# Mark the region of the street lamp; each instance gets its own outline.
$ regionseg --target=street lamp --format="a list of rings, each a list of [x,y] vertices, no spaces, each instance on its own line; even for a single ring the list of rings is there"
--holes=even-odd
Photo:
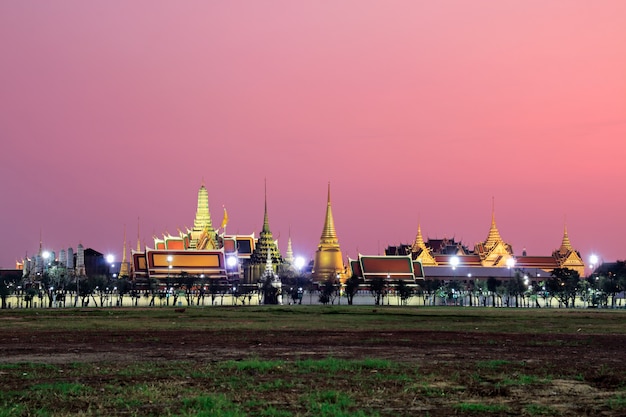
[[[593,254],[592,254],[589,259],[590,261],[590,267],[592,274],[595,270],[595,268],[598,263],[599,259],[597,255]]]
[[[450,265],[452,266],[453,274],[453,279],[455,279],[456,275],[456,269],[460,262],[459,258],[457,256],[453,256],[450,260]]]
[[[42,254],[42,259],[43,257],[42,264],[42,278],[47,268],[45,268],[49,265],[48,261],[50,257],[50,252],[46,251],[45,250]]]
[[[299,273],[301,272],[306,262],[304,258],[300,256],[299,256],[295,258],[294,264]]]
[[[338,273],[336,273],[336,280],[338,287],[338,305],[342,304],[341,303],[341,287],[340,274]]]

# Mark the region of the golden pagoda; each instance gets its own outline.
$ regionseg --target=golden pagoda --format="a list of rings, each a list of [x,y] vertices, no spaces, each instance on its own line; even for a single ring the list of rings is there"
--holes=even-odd
[[[413,259],[419,261],[421,265],[428,266],[436,266],[437,262],[431,252],[431,249],[426,245],[422,235],[421,228],[420,224],[418,223],[417,235],[413,244],[411,247],[411,251]]]
[[[123,252],[122,259],[118,276],[120,278],[127,278],[130,276],[130,272],[129,263],[127,257],[127,247],[126,232],[126,228],[124,224],[124,233]]]
[[[495,220],[495,210],[493,202],[492,204],[492,217],[491,226],[486,240],[475,245],[475,252],[480,258],[481,266],[506,266],[509,259],[513,257],[513,253],[511,245],[505,243],[499,233]]]
[[[577,271],[582,278],[585,273],[585,266],[580,255],[572,246],[568,234],[567,227],[565,224],[564,229],[564,233],[561,245],[558,249],[553,252],[552,256],[554,257],[560,268],[568,268]]]
[[[191,232],[191,239],[189,243],[191,249],[198,249],[202,250],[209,249],[216,249],[218,245],[216,241],[216,232],[213,228],[209,209],[207,190],[203,182],[198,192],[198,198],[197,209],[193,228]]]
[[[312,277],[314,281],[321,282],[330,279],[334,279],[338,276],[342,284],[346,279],[346,271],[343,263],[343,259],[335,229],[331,206],[330,189],[330,182],[328,188],[327,207],[325,221],[319,245],[315,255],[312,273]]]

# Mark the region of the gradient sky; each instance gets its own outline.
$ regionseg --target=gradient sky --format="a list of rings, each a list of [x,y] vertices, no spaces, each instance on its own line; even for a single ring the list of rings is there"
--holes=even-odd
[[[566,223],[572,243],[586,261],[593,252],[606,261],[626,258],[625,216],[626,208],[626,1],[465,0],[421,1],[309,1],[3,0],[0,4],[0,193],[2,199],[0,267],[13,268],[15,260],[37,252],[41,233],[45,249],[58,251],[79,244],[121,257],[125,224],[131,246],[137,241],[137,217],[142,241],[152,243],[151,236],[193,225],[198,187],[205,181],[215,226],[221,222],[223,204],[229,212],[228,233],[259,233],[263,219],[263,186],[267,177],[269,225],[284,252],[290,232],[295,253],[312,258],[321,234],[325,215],[327,182],[331,182],[335,224],[344,256],[379,253],[386,245],[413,242],[419,222],[426,238],[454,237],[471,246],[488,237],[493,196],[498,229],[517,254],[548,255],[560,245]]]

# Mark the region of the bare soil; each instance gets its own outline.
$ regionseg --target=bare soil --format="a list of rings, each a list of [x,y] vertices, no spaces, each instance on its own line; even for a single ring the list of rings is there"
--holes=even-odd
[[[0,338],[0,362],[40,362],[44,363],[101,362],[131,363],[139,361],[177,360],[207,362],[253,358],[289,360],[330,357],[352,359],[378,358],[395,360],[420,369],[420,374],[437,376],[434,387],[438,386],[445,395],[426,398],[415,395],[378,404],[372,399],[372,407],[383,415],[450,415],[452,403],[475,401],[505,404],[513,410],[501,415],[529,415],[520,404],[537,404],[537,415],[596,415],[615,416],[626,415],[626,408],[607,406],[611,398],[626,396],[626,335],[554,334],[529,334],[421,331],[340,331],[246,330],[210,331],[169,330],[165,331],[117,331],[96,329],[71,333],[56,330],[34,331],[15,329]],[[514,377],[519,373],[546,378],[546,385],[501,384],[503,378]],[[502,374],[502,370],[480,371],[480,364],[495,360],[514,362],[518,365],[512,375]],[[463,387],[453,395],[456,386]]]

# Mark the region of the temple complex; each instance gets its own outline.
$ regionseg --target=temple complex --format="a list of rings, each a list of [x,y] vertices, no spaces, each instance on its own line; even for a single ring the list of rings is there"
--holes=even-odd
[[[505,242],[501,236],[496,224],[494,211],[492,211],[491,225],[485,241],[476,243],[472,251],[461,243],[451,239],[432,239],[424,240],[420,226],[418,225],[417,235],[412,245],[389,246],[385,251],[386,255],[407,255],[420,262],[424,267],[426,277],[462,276],[478,277],[477,274],[491,276],[511,276],[514,271],[531,275],[534,279],[549,276],[550,272],[556,268],[567,268],[577,271],[582,278],[585,274],[585,265],[580,255],[572,246],[565,226],[561,246],[553,252],[551,256],[528,256],[525,251],[519,256],[515,256],[511,245]]]
[[[328,186],[327,207],[324,225],[317,251],[316,250],[312,273],[312,279],[317,282],[325,281],[329,279],[338,279],[343,283],[347,278],[347,272],[344,266],[343,259],[336,232],[332,213],[330,191],[330,182]]]
[[[547,256],[528,256],[525,249],[521,255],[515,255],[512,246],[503,239],[496,223],[495,209],[492,209],[490,226],[485,240],[470,246],[452,238],[436,239],[425,239],[419,222],[413,243],[387,247],[384,257],[358,254],[357,260],[348,260],[349,270],[345,266],[335,227],[331,202],[331,191],[329,182],[325,218],[319,243],[312,262],[311,279],[316,283],[332,280],[344,283],[353,274],[366,282],[376,278],[407,281],[413,283],[423,279],[481,279],[487,277],[505,278],[521,274],[534,280],[545,279],[555,268],[568,268],[578,272],[581,277],[585,275],[585,265],[580,255],[571,244],[566,224],[560,246]],[[212,223],[207,190],[203,182],[198,191],[196,212],[192,228],[185,228],[174,235],[167,232],[160,237],[154,237],[154,245],[142,247],[138,234],[137,246],[127,259],[126,227],[124,227],[123,253],[118,274],[120,278],[128,277],[134,280],[139,289],[146,287],[151,279],[163,284],[186,275],[232,283],[258,285],[268,278],[302,276],[301,266],[296,270],[290,235],[284,259],[270,228],[268,210],[267,187],[265,183],[263,224],[257,240],[254,233],[227,235],[225,230],[228,219],[225,207],[223,224],[216,229]],[[91,259],[99,259],[103,255],[91,250],[87,253],[80,243],[75,252],[71,247],[60,251],[57,259],[54,253],[42,251],[41,237],[39,253],[31,259],[27,256],[16,265],[31,282],[38,281],[52,270],[69,277],[85,277],[91,268]]]
[[[147,247],[142,251],[138,242],[138,250],[132,252],[132,267],[136,281],[141,282],[150,278],[160,280],[171,280],[185,274],[200,276],[201,278],[214,279],[247,284],[256,284],[266,272],[268,255],[276,273],[280,272],[283,260],[270,228],[267,206],[267,188],[265,188],[264,215],[262,228],[258,240],[253,234],[243,235],[226,235],[225,230],[228,217],[225,208],[223,224],[216,230],[212,223],[206,187],[202,184],[198,192],[197,208],[193,228],[184,231],[178,230],[178,235],[165,234],[162,238],[154,237],[154,248]]]

